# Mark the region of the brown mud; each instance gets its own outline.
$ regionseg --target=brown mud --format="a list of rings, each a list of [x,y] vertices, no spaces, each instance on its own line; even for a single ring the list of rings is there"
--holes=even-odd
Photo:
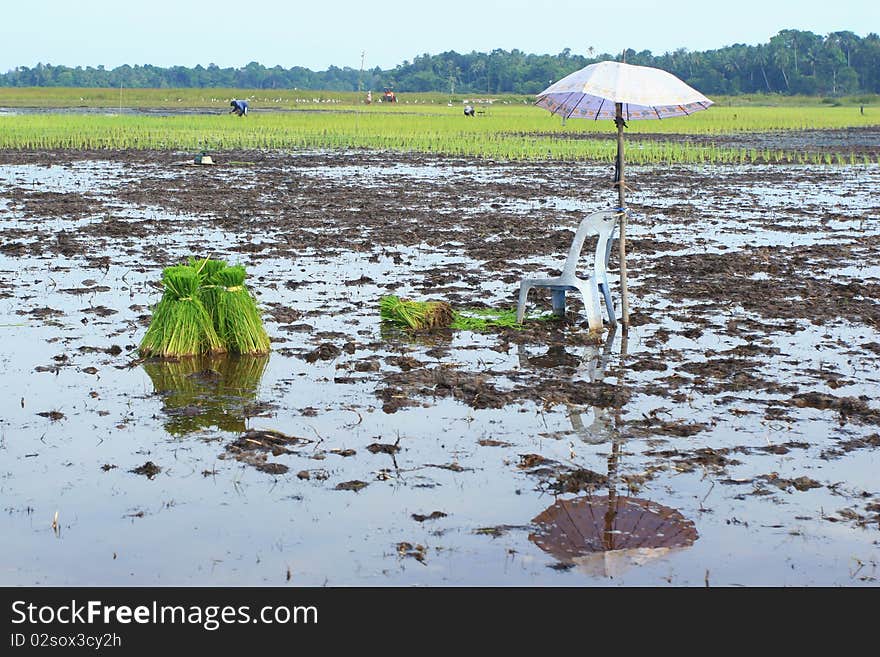
[[[659,583],[671,567],[678,582],[703,582],[707,570],[721,573],[719,583],[876,583],[880,493],[871,474],[878,461],[880,337],[880,212],[878,167],[632,167],[627,260],[632,298],[631,329],[588,333],[579,300],[572,298],[565,319],[477,333],[443,330],[413,333],[380,324],[377,301],[384,294],[443,300],[457,307],[512,307],[524,275],[557,272],[583,212],[610,207],[614,195],[607,166],[519,163],[376,152],[227,152],[212,154],[215,167],[188,166],[186,152],[0,152],[0,269],[6,272],[1,319],[21,350],[3,358],[9,409],[2,430],[26,441],[0,445],[15,462],[6,491],[41,468],[78,492],[69,495],[87,509],[89,480],[106,481],[109,500],[95,506],[114,520],[82,519],[109,546],[119,518],[195,528],[201,513],[228,528],[211,540],[236,556],[218,569],[226,582],[272,581],[262,567],[247,568],[251,546],[280,573],[295,563],[300,582],[603,583],[544,545],[551,531],[529,522],[558,499],[594,495],[606,511],[615,491],[677,507],[696,528],[673,558],[626,570],[625,583]],[[171,363],[140,361],[135,348],[149,321],[161,268],[179,262],[191,253],[245,263],[274,345],[269,359]],[[121,540],[140,556],[139,578],[158,571],[172,582],[212,583],[207,569],[191,575],[132,546],[145,535],[134,528]],[[750,572],[752,551],[772,553],[787,530],[834,549],[791,548],[798,575],[782,575],[782,555]],[[35,534],[15,522],[15,509],[52,506],[47,494],[23,486],[10,495],[8,530],[19,533],[18,548],[31,547]],[[71,582],[77,578],[15,559],[10,581]],[[197,553],[208,539],[197,532],[181,539],[193,550],[181,563],[204,565]],[[364,534],[367,553],[347,565],[343,547]],[[549,296],[539,291],[529,298],[531,310],[549,310]],[[618,252],[609,264],[619,315]],[[515,577],[502,564],[519,554]],[[198,486],[222,481],[216,496]],[[116,496],[128,506],[108,512]],[[862,568],[843,563],[854,552]]]

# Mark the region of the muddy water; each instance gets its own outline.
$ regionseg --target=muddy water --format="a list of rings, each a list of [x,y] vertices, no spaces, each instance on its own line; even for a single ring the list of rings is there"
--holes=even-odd
[[[878,167],[632,167],[629,270],[634,327],[593,339],[575,299],[564,322],[532,322],[525,331],[402,333],[379,323],[378,300],[384,294],[447,299],[458,307],[513,304],[521,276],[559,267],[581,213],[611,205],[607,167],[497,163],[372,153],[218,153],[215,167],[188,166],[188,153],[0,153],[0,336],[0,496],[0,579],[4,584],[541,585],[875,585],[880,574],[880,447],[880,307]],[[146,329],[161,269],[189,255],[210,253],[246,265],[274,345],[268,358],[142,363],[135,349]],[[536,295],[529,310],[549,309],[549,298]],[[611,263],[616,300],[616,255]]]

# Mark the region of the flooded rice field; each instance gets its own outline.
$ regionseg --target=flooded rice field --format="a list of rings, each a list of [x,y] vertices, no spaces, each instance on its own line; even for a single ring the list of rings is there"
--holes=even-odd
[[[521,278],[559,269],[583,213],[613,206],[608,166],[495,162],[385,153],[227,153],[214,155],[215,166],[191,166],[192,153],[0,152],[0,383],[0,582],[6,585],[225,585],[876,586],[880,575],[880,209],[880,166],[630,166],[629,278],[633,327],[590,336],[581,305],[573,299],[564,322],[526,322],[525,330],[403,332],[380,323],[378,301],[385,294],[450,301],[455,307],[514,306]],[[160,293],[160,270],[193,254],[244,264],[274,345],[269,356],[142,361],[136,352]],[[549,310],[549,296],[533,292],[529,311]],[[610,262],[613,293],[620,314],[616,253]]]

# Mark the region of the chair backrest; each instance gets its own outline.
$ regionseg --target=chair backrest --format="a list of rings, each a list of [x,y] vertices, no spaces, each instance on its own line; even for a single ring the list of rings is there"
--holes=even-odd
[[[616,227],[623,211],[615,209],[595,212],[582,219],[574,238],[563,271],[563,275],[575,275],[583,246],[588,235],[598,235],[597,245],[594,260],[594,268],[597,275],[605,272]]]

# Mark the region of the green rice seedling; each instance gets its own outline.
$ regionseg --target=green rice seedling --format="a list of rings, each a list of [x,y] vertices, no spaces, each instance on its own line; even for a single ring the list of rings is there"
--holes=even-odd
[[[455,330],[485,331],[491,328],[505,328],[522,329],[523,325],[516,323],[516,308],[499,309],[483,308],[470,308],[455,310],[445,301],[427,301],[423,302],[401,299],[393,294],[380,298],[380,318],[404,329],[417,330],[427,330],[437,328],[449,328]],[[556,318],[552,313],[529,318],[544,321]]]
[[[147,331],[139,346],[140,356],[172,358],[209,353],[223,353],[225,348],[214,327],[210,317],[198,296],[199,278],[193,267],[182,265],[167,268],[163,270],[162,279],[164,294],[154,309],[153,316]]]
[[[612,122],[581,120],[560,125],[559,118],[528,103],[495,105],[489,115],[477,121],[462,121],[459,108],[431,102],[394,107],[332,104],[307,106],[294,96],[283,101],[290,111],[257,113],[246,122],[230,121],[224,114],[192,113],[183,116],[77,115],[47,112],[13,114],[4,118],[0,138],[0,149],[42,149],[49,148],[201,150],[207,142],[218,150],[244,149],[361,148],[513,159],[609,162],[615,157],[614,142],[606,137],[614,130]],[[880,114],[859,115],[847,107],[809,106],[753,106],[725,107],[718,103],[707,112],[661,121],[632,121],[627,133],[698,135],[722,135],[877,126]],[[692,140],[672,148],[661,140],[644,141],[628,151],[627,160],[636,164],[722,162],[736,151],[723,147],[708,150]],[[78,102],[96,106],[114,105],[106,90],[59,90],[64,94],[75,94]],[[209,107],[239,93],[231,91],[201,98],[207,92],[190,90],[183,94],[193,106]],[[751,150],[745,161],[770,163],[789,159],[785,151]],[[52,106],[55,96],[39,101],[31,97],[14,98],[20,91],[10,91],[3,102],[29,106]],[[155,92],[143,106],[180,106],[163,90]],[[38,93],[51,95],[57,93],[45,87]]]
[[[245,268],[240,265],[226,267],[218,271],[215,276],[220,291],[217,303],[218,332],[229,350],[234,353],[256,355],[269,353],[270,347],[270,339],[264,328],[259,308],[244,283],[246,276]]]
[[[217,273],[228,265],[225,261],[207,258],[203,259],[190,257],[188,261],[190,267],[194,269],[199,277],[200,283],[198,295],[208,313],[211,317],[214,328],[219,334],[220,328],[217,313],[217,309],[221,288],[217,279]]]
[[[380,317],[400,327],[415,330],[423,330],[439,328],[449,328],[454,318],[454,314],[451,307],[448,303],[440,301],[416,301],[403,299],[395,295],[388,295],[380,298]]]
[[[188,265],[194,269],[199,276],[202,283],[212,282],[218,272],[228,265],[225,261],[212,259],[209,257],[202,259],[191,256],[188,260]]]
[[[450,328],[455,329],[477,331],[483,331],[493,328],[510,328],[518,330],[524,329],[524,325],[516,322],[516,307],[503,309],[481,308],[467,308],[455,311],[455,318]],[[546,313],[529,317],[529,321],[551,321],[559,318],[552,313]]]

